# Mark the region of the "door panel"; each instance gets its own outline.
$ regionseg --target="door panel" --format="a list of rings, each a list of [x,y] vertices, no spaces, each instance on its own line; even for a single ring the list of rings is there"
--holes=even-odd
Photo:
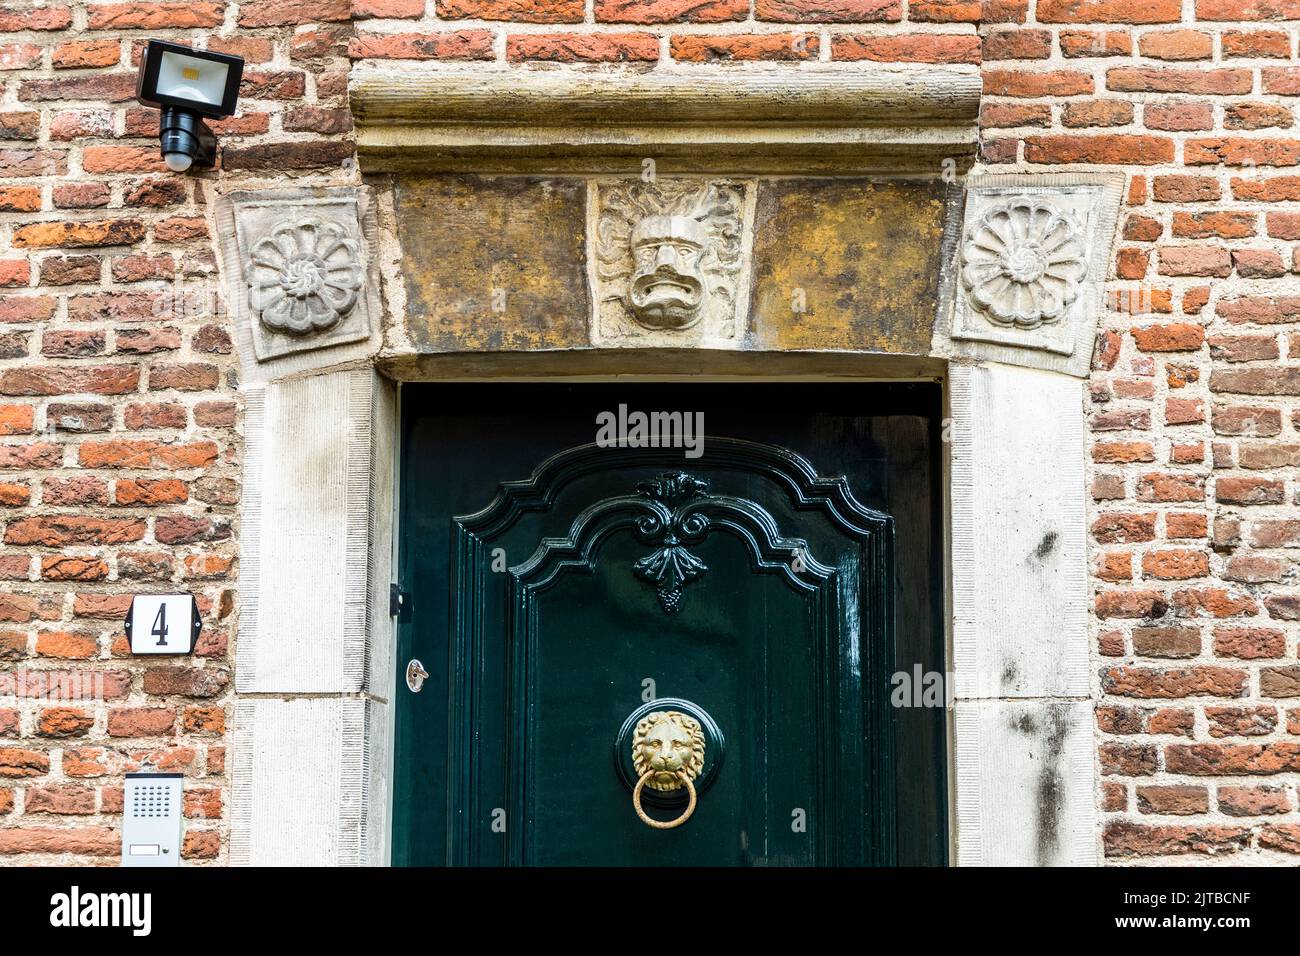
[[[412,387],[404,390],[402,578],[413,599],[409,620],[400,623],[400,664],[419,656],[431,675],[419,696],[399,691],[394,861],[475,864],[707,865],[944,862],[942,716],[895,713],[888,708],[889,677],[903,660],[941,668],[935,581],[934,431],[938,389],[926,386],[620,386]],[[684,827],[654,830],[637,820],[612,745],[627,715],[640,705],[649,681],[656,697],[684,698],[709,712],[725,739],[722,762]],[[601,448],[591,444],[596,413],[619,405],[705,410],[704,455],[686,460],[681,449]],[[681,811],[670,795],[647,812],[662,819]],[[794,393],[810,402],[797,412],[788,407]]]

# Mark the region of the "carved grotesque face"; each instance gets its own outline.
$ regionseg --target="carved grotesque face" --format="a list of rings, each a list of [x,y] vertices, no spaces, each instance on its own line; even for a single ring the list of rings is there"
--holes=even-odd
[[[694,780],[703,768],[705,742],[702,727],[695,719],[676,711],[650,713],[637,724],[633,739],[633,763],[638,776],[653,771],[653,775],[646,785],[653,789],[663,791],[675,790],[682,786],[678,773],[683,771]]]
[[[705,228],[695,219],[678,215],[652,215],[639,220],[630,237],[633,267],[629,298],[631,309],[639,321],[648,326],[659,328],[685,329],[694,324],[700,317],[707,288],[700,262],[707,238]]]

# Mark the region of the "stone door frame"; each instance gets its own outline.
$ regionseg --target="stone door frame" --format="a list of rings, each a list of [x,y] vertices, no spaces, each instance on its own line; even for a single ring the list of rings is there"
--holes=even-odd
[[[395,478],[399,416],[396,380],[487,380],[523,368],[523,377],[604,376],[648,366],[638,348],[547,353],[542,370],[497,352],[435,357],[402,350],[402,298],[386,274],[401,272],[366,187],[338,190],[308,188],[224,197],[217,216],[243,378],[245,458],[232,749],[232,862],[237,864],[388,865],[390,844],[394,626],[388,611],[396,522]],[[985,331],[974,305],[956,290],[960,213],[946,235],[944,285],[929,356],[763,352],[795,378],[944,378],[947,396],[947,594],[951,674],[951,860],[960,865],[1095,864],[1100,859],[1088,609],[1084,389],[1120,190],[1112,176],[974,176],[966,181],[966,224],[1023,196],[1072,212],[1091,265],[1062,335],[1043,345],[1030,332]],[[796,91],[791,109],[790,75],[757,96],[736,72],[723,73],[706,98],[688,100],[685,116],[647,124],[641,135],[662,150],[714,150],[730,165],[766,139],[783,148],[804,144],[816,162],[898,171],[912,142],[930,142],[924,161],[973,143],[979,75],[885,71],[860,90],[842,79]],[[522,153],[517,139],[497,144],[458,115],[453,126],[439,127],[432,93],[406,77],[353,79],[360,145],[381,167],[498,166],[511,171],[541,162],[589,165],[615,148],[608,142],[582,142],[556,160],[555,142],[575,143],[572,129],[540,115]],[[249,300],[250,246],[269,229],[325,221],[342,224],[354,247],[361,292],[315,351],[259,325]],[[573,108],[636,115],[676,94],[637,82],[541,92]],[[729,89],[752,125],[729,128],[737,142],[699,144],[700,112],[726,112]],[[882,100],[890,91],[927,129],[880,132]],[[443,103],[448,111],[492,111],[491,92],[470,83]],[[735,352],[701,352],[721,376],[748,376]],[[846,107],[866,117],[858,133],[841,122]]]

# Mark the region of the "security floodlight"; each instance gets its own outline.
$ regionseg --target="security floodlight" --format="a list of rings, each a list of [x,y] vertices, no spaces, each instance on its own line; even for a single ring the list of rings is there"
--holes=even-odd
[[[201,117],[219,118],[234,115],[244,60],[237,56],[198,50],[168,41],[148,40],[144,48],[139,70],[136,97],[142,104],[159,108],[161,112],[160,125],[161,152],[168,169],[181,173],[192,166],[211,167],[215,164],[216,138]]]

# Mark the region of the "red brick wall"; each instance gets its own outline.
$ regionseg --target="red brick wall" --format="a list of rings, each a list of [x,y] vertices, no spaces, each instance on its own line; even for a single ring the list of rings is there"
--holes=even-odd
[[[1300,183],[1295,108],[1300,81],[1295,44],[1300,5],[1279,0],[1040,0],[1008,6],[982,24],[985,88],[982,153],[985,162],[1037,169],[1083,164],[1129,171],[1129,189],[1091,389],[1092,541],[1100,702],[1097,711],[1105,853],[1109,859],[1230,854],[1243,863],[1266,854],[1294,863],[1300,851],[1296,785],[1300,762],[1300,686],[1296,621],[1300,616],[1292,550],[1300,545],[1300,403],[1300,298],[1297,294]]]
[[[194,861],[223,859],[228,800],[224,734],[230,699],[237,518],[241,457],[237,367],[218,290],[210,211],[215,186],[295,171],[320,182],[347,176],[340,164],[350,156],[346,48],[351,23],[298,26],[304,16],[346,22],[348,6],[334,1],[65,3],[55,0],[42,7],[16,3],[0,6],[0,268],[0,838],[0,864],[115,858],[124,772],[142,768],[186,773],[184,855]],[[133,102],[139,43],[158,36],[241,54],[248,59],[239,115],[217,125],[225,148],[223,172],[180,177],[165,172],[158,159],[156,113]],[[206,623],[196,656],[135,661],[127,657],[121,623],[132,590],[194,589]]]

